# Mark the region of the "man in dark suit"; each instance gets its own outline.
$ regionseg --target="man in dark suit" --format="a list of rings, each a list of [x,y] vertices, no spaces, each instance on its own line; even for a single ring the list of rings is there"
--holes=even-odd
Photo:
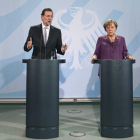
[[[33,26],[30,28],[28,36],[24,46],[24,50],[28,52],[29,51],[33,48],[32,59],[40,58],[43,59],[50,59],[53,52],[55,56],[55,59],[57,59],[56,50],[58,54],[64,55],[65,52],[67,48],[67,47],[66,43],[65,45],[62,44],[61,33],[60,29],[57,28],[51,25],[51,24],[53,17],[53,13],[52,9],[48,8],[45,8],[42,12],[41,14],[42,24],[34,26]]]

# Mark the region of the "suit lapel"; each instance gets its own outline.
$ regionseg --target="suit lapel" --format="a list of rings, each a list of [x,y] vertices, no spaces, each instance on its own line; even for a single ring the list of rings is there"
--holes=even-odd
[[[44,43],[44,39],[42,29],[42,24],[39,25],[39,29],[38,32],[39,30],[40,39],[42,40],[41,44],[43,45],[40,46],[45,46]]]
[[[112,44],[109,38],[105,39],[112,45]]]
[[[119,39],[115,38],[115,40],[113,44],[112,43],[109,38],[105,39],[112,45],[114,45],[119,42]]]
[[[119,39],[115,38],[115,40],[114,45],[119,42]]]

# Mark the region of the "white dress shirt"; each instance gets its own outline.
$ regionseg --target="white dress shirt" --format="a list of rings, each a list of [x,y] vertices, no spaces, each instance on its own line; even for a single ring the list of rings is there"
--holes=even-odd
[[[48,40],[50,29],[50,25],[46,27],[48,28],[46,29],[47,35],[47,40]],[[43,36],[44,38],[44,30],[45,32],[44,28],[47,26],[43,26],[45,25],[42,23],[42,28]]]

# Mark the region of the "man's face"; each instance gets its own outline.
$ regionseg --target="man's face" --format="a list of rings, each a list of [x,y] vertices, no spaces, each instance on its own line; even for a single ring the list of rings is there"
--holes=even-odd
[[[115,34],[116,30],[116,28],[114,24],[115,23],[112,23],[106,27],[106,30],[107,34],[111,36]]]
[[[41,20],[42,18],[43,23],[45,26],[49,26],[51,24],[53,17],[53,12],[49,11],[47,11],[43,14],[45,15],[41,15]]]

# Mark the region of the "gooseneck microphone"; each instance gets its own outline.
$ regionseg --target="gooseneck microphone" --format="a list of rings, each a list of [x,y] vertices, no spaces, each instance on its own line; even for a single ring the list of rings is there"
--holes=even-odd
[[[40,59],[42,59],[42,46],[41,48],[42,44],[42,38],[43,36],[41,32],[40,46],[39,49],[40,47]]]
[[[46,58],[46,43],[45,45],[45,60]]]

